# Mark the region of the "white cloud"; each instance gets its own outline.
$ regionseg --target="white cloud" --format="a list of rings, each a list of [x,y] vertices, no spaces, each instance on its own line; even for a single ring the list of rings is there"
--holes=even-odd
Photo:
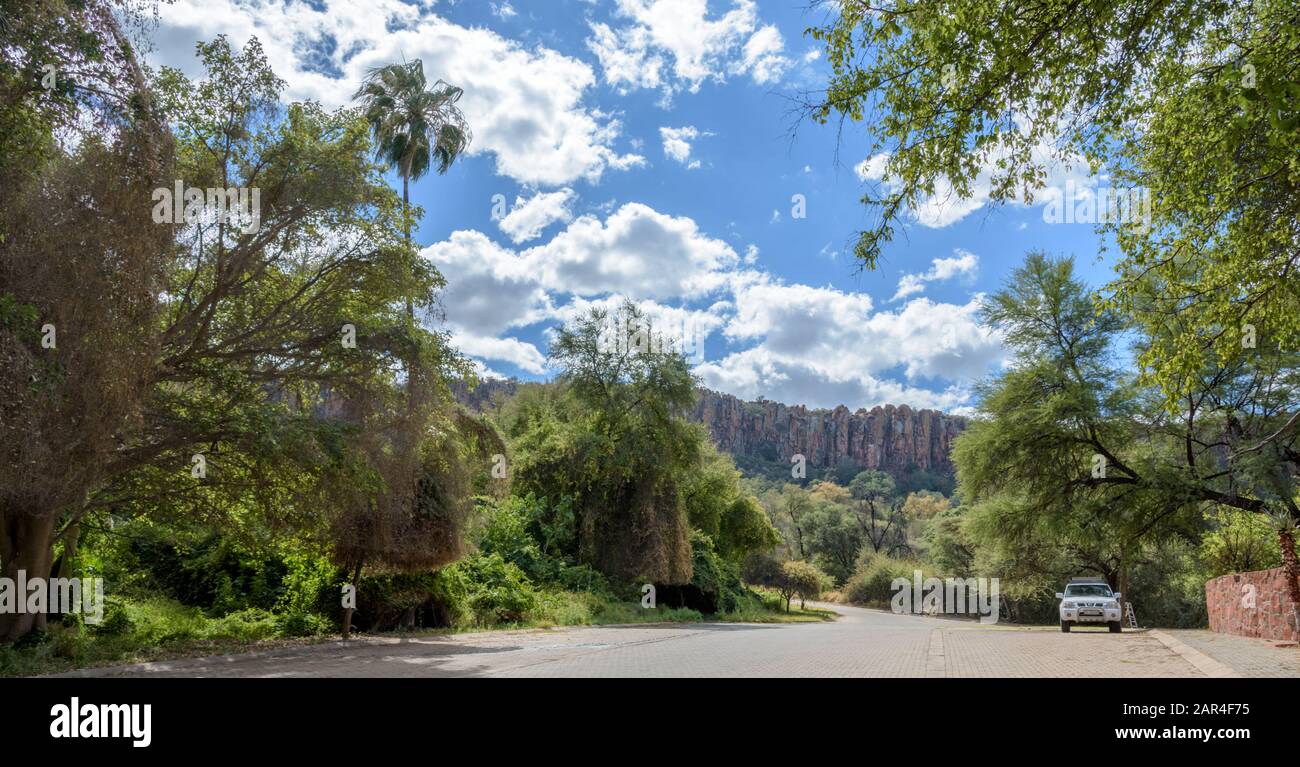
[[[566,188],[554,192],[546,193],[540,192],[527,199],[517,197],[513,209],[498,222],[500,229],[509,236],[513,242],[517,244],[537,238],[546,227],[558,221],[568,221],[572,219],[570,204],[576,195],[572,189]]]
[[[637,202],[621,206],[604,220],[594,215],[579,216],[547,243],[518,251],[498,245],[480,231],[457,231],[444,241],[425,247],[422,254],[441,270],[449,282],[441,298],[446,323],[459,347],[472,356],[511,362],[528,371],[540,372],[541,356],[534,346],[506,336],[517,329],[544,321],[571,319],[575,311],[602,302],[619,303],[623,295],[637,301],[654,316],[682,322],[689,316],[692,327],[711,331],[723,322],[706,311],[668,306],[664,300],[705,299],[728,288],[737,278],[738,256],[728,243],[705,236],[690,218],[669,216]]]
[[[287,99],[315,99],[330,107],[352,104],[352,95],[369,68],[419,58],[430,81],[440,78],[465,89],[460,104],[475,134],[469,153],[492,153],[498,172],[522,183],[560,185],[580,179],[597,180],[607,171],[642,166],[645,158],[614,149],[621,127],[618,121],[584,104],[584,97],[597,78],[588,63],[540,46],[526,48],[487,29],[462,27],[445,20],[424,7],[399,0],[371,0],[365,4],[341,0],[320,0],[319,10],[303,0],[178,0],[175,4],[162,6],[152,63],[175,65],[192,74],[198,71],[192,44],[225,33],[239,46],[255,35],[259,38],[276,73],[287,82]]]
[[[546,372],[546,358],[534,345],[508,337],[503,338],[479,336],[462,332],[452,332],[451,343],[464,354],[474,357],[508,362],[527,372],[540,375]]]
[[[678,128],[664,126],[659,129],[665,155],[690,169],[700,168],[700,160],[691,160],[692,148],[692,141],[699,137],[713,135],[710,133],[698,131],[694,126],[685,126]]]
[[[441,299],[447,323],[453,328],[477,336],[492,336],[545,319],[552,314],[552,307],[546,290],[538,281],[533,265],[524,257],[493,242],[485,235],[476,231],[456,231],[447,240],[425,247],[421,254],[439,268],[448,281]]]
[[[1011,154],[1006,148],[994,148],[984,159],[970,185],[970,194],[959,196],[949,178],[941,177],[936,180],[933,193],[923,196],[908,213],[921,225],[931,228],[943,228],[955,223],[989,204],[991,200],[994,178],[1006,174],[997,165]],[[1030,150],[1031,162],[1045,169],[1044,188],[1038,191],[1034,204],[1045,204],[1061,194],[1069,181],[1084,195],[1097,186],[1097,178],[1092,175],[1082,157],[1062,158],[1050,142],[1040,142]],[[896,181],[888,176],[886,167],[892,155],[886,152],[874,155],[860,162],[854,169],[860,180],[880,183],[886,192],[899,189]],[[1022,206],[1028,204],[1021,196],[1014,196],[1009,203]]]
[[[510,336],[519,328],[541,322],[568,321],[596,306],[615,310],[625,296],[637,302],[659,327],[683,328],[698,349],[705,339],[718,334],[732,351],[717,359],[701,358],[695,369],[706,385],[750,399],[758,396],[821,407],[905,404],[954,410],[969,403],[969,385],[1005,357],[998,336],[978,321],[979,295],[962,304],[915,298],[890,311],[879,311],[868,294],[782,282],[755,268],[758,250],[750,245],[742,258],[725,242],[706,236],[690,218],[667,215],[639,203],[629,203],[603,218],[587,214],[572,221],[548,242],[519,251],[497,245],[481,232],[459,232],[423,252],[449,276],[444,311],[457,343],[472,356],[508,362],[531,372],[545,364],[536,348]],[[941,280],[970,272],[974,266],[960,250],[953,259],[936,259],[927,275]]]
[[[890,153],[879,153],[860,162],[855,168],[855,172],[861,181],[882,181],[886,173],[886,166],[890,158]]]
[[[916,299],[895,312],[874,312],[870,296],[802,285],[787,285],[764,277],[736,287],[734,312],[723,334],[736,343],[754,342],[751,346],[696,369],[707,385],[748,398],[762,397],[829,408],[841,404],[866,407],[889,403],[952,409],[969,399],[968,385],[1004,357],[998,336],[978,322],[979,295],[963,306]],[[937,392],[923,382],[948,381],[947,387]]]
[[[523,256],[536,264],[544,282],[553,289],[585,295],[622,292],[637,298],[699,297],[718,289],[727,281],[722,271],[733,267],[740,259],[726,242],[703,235],[691,218],[669,216],[640,203],[627,203],[602,222],[590,214],[578,218],[546,244],[526,251]]]
[[[637,88],[662,88],[668,93],[683,88],[695,93],[704,81],[723,82],[728,76],[748,74],[756,83],[765,84],[777,80],[791,62],[784,55],[784,40],[774,25],[760,25],[754,0],[733,0],[731,9],[716,18],[710,18],[707,0],[617,0],[616,17],[627,22],[617,27],[602,23],[592,23],[588,45],[600,62],[606,82],[624,92]]]
[[[959,276],[972,276],[978,268],[978,257],[974,254],[958,247],[951,258],[932,258],[932,266],[928,271],[918,274],[904,274],[891,301],[897,301],[923,291],[927,283],[946,280]]]

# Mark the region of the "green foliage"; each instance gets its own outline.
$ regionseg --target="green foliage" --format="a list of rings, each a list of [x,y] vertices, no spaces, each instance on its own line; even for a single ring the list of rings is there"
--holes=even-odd
[[[709,537],[715,550],[729,561],[739,562],[752,552],[768,550],[780,542],[780,537],[756,499],[747,493],[739,481],[740,475],[730,458],[716,449],[712,444],[706,443],[702,449],[702,460],[700,466],[686,473],[682,489],[687,517],[692,527]]]
[[[733,612],[752,601],[752,596],[741,582],[738,565],[720,555],[709,537],[698,530],[692,532],[693,572],[691,585],[705,596],[705,601],[715,609],[710,612]]]
[[[1122,255],[1107,303],[1158,327],[1177,313],[1185,320],[1155,334],[1140,355],[1145,381],[1159,386],[1164,406],[1174,413],[1186,404],[1185,380],[1208,366],[1243,358],[1244,325],[1255,326],[1271,348],[1300,348],[1300,293],[1293,289],[1300,224],[1300,80],[1300,30],[1293,1],[1279,0],[1239,3],[1178,0],[1154,6],[1138,0],[1100,0],[1046,7],[1028,15],[1016,0],[946,0],[934,3],[894,2],[844,5],[831,23],[809,30],[825,47],[833,72],[822,100],[806,105],[809,116],[824,123],[833,117],[865,122],[871,140],[865,154],[879,157],[886,167],[882,185],[863,198],[878,214],[874,227],[861,234],[854,253],[872,269],[899,222],[922,198],[947,185],[955,196],[969,197],[978,178],[994,201],[1028,200],[1044,186],[1049,164],[1080,163],[1095,171],[1104,168],[1116,188],[1139,188],[1154,202],[1145,214],[1099,227],[1114,236]]]
[[[472,557],[454,566],[463,572],[469,584],[468,605],[474,613],[476,621],[481,625],[521,622],[538,606],[538,598],[534,587],[520,568],[504,559],[498,553]]]
[[[1267,519],[1260,515],[1222,507],[1209,511],[1206,515],[1212,526],[1205,534],[1200,543],[1200,556],[1207,569],[1207,574],[1210,578],[1231,573],[1268,569],[1280,566],[1282,559],[1276,530]]]
[[[912,583],[916,569],[926,570],[921,563],[896,558],[883,554],[873,554],[865,557],[853,575],[844,586],[843,593],[850,602],[879,607],[887,607],[896,592],[892,585],[895,579],[902,578]],[[924,577],[930,577],[934,573],[925,573]]]
[[[816,599],[833,585],[832,579],[811,563],[793,560],[788,560],[781,563],[777,588],[785,598],[787,610],[791,596],[798,595],[802,602],[808,599]]]

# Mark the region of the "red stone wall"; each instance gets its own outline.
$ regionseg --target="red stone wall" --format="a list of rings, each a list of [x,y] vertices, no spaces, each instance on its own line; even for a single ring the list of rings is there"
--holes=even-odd
[[[1300,641],[1294,622],[1293,606],[1288,593],[1283,569],[1279,568],[1226,575],[1206,582],[1206,601],[1210,627],[1212,631],[1260,638]]]

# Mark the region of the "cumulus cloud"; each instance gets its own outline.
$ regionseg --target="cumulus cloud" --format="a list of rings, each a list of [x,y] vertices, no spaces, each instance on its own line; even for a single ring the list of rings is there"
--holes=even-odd
[[[315,99],[330,107],[350,104],[357,85],[370,68],[404,60],[421,58],[429,81],[441,78],[466,90],[460,104],[475,133],[470,154],[489,153],[495,157],[497,172],[525,184],[563,185],[581,179],[596,181],[607,171],[643,166],[644,157],[614,149],[622,127],[616,119],[584,104],[586,93],[595,83],[596,76],[589,64],[538,45],[526,48],[487,29],[462,27],[442,18],[423,5],[394,0],[371,0],[366,3],[331,0],[179,0],[161,8],[152,63],[174,65],[193,75],[197,70],[193,44],[224,33],[240,46],[254,35],[260,40],[276,73],[287,82],[287,99]]]
[[[955,277],[974,275],[978,267],[978,256],[961,248],[956,248],[953,257],[932,259],[932,267],[924,273],[903,275],[898,284],[897,289],[891,301],[897,301],[923,291],[927,283],[947,280]]]
[[[577,196],[571,188],[566,188],[548,193],[539,192],[527,199],[518,196],[511,211],[498,222],[499,228],[517,244],[538,238],[545,228],[555,222],[571,220],[570,202]]]
[[[736,287],[734,312],[723,333],[733,341],[752,345],[696,369],[707,385],[750,398],[757,396],[824,407],[846,404],[856,406],[895,403],[950,409],[961,405],[969,396],[968,385],[1004,357],[999,337],[977,321],[979,295],[963,306],[915,299],[897,311],[875,312],[869,296],[830,288],[783,284],[765,277]],[[936,391],[925,382],[946,381],[947,387]]]
[[[749,75],[754,82],[764,84],[776,81],[791,63],[784,53],[784,40],[775,25],[760,23],[754,0],[734,0],[731,8],[720,16],[710,19],[707,0],[618,0],[616,10],[617,24],[592,23],[588,46],[600,62],[606,82],[623,92],[638,88],[659,88],[669,92],[684,88],[695,93],[704,81],[721,82],[734,75]]]
[[[756,268],[755,248],[740,256],[726,243],[708,236],[688,217],[672,216],[638,203],[628,203],[602,218],[591,214],[574,219],[548,242],[518,251],[495,244],[483,233],[462,231],[423,252],[448,274],[449,287],[444,298],[445,317],[461,347],[476,357],[507,362],[532,372],[544,364],[540,350],[508,336],[522,326],[569,321],[597,306],[615,311],[625,297],[637,302],[657,327],[689,339],[691,351],[702,349],[706,339],[718,336],[730,351],[716,358],[695,357],[696,371],[706,385],[747,398],[760,396],[816,406],[898,404],[953,410],[969,402],[969,385],[1005,357],[998,335],[978,322],[979,295],[964,303],[945,303],[917,297],[888,312],[877,308],[868,294],[784,282]],[[952,259],[937,259],[925,276],[951,278],[972,269],[962,251]],[[509,343],[491,343],[504,335]]]
[[[456,231],[446,240],[424,248],[423,255],[441,270],[449,283],[441,299],[446,322],[455,337],[468,339],[464,351],[475,356],[536,366],[541,356],[516,344],[490,344],[487,340],[542,321],[571,319],[575,310],[589,306],[594,300],[619,301],[625,296],[642,303],[661,317],[678,310],[656,301],[704,299],[730,286],[739,257],[727,243],[704,235],[691,218],[670,216],[638,203],[629,203],[603,218],[588,214],[575,219],[548,242],[519,251],[498,245],[480,231]],[[722,323],[693,318],[691,327],[713,330]],[[670,315],[681,321],[685,315]]]
[[[478,231],[456,231],[447,240],[425,247],[421,254],[439,268],[448,281],[441,300],[447,322],[454,328],[480,336],[495,336],[513,328],[531,324],[551,316],[552,308],[548,293],[537,278],[533,264],[515,251],[500,246]]]
[[[665,155],[690,169],[700,168],[700,161],[691,158],[693,148],[691,142],[699,137],[713,135],[706,132],[700,132],[693,126],[686,126],[675,128],[664,126],[659,129]]]
[[[546,244],[529,250],[523,255],[535,262],[545,282],[553,288],[584,295],[621,291],[636,298],[700,297],[717,289],[726,282],[724,270],[735,265],[739,259],[733,248],[725,242],[704,235],[690,217],[676,217],[661,213],[641,203],[627,203],[603,221],[591,214],[578,218]]]
[[[509,337],[496,337],[480,336],[462,331],[454,331],[451,336],[451,343],[463,353],[474,358],[483,358],[508,362],[529,373],[542,374],[546,371],[546,358],[534,345]]]

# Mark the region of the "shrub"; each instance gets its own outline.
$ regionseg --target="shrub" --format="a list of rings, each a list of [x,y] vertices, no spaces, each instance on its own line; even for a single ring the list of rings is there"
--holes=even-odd
[[[911,581],[914,570],[920,568],[918,564],[880,554],[865,558],[842,590],[849,602],[878,606],[888,606],[894,594],[892,583],[897,578],[904,578]]]
[[[135,625],[131,619],[125,606],[120,599],[108,598],[105,602],[105,611],[102,620],[97,624],[88,624],[92,633],[98,636],[114,637],[127,635],[134,631]]]
[[[780,564],[780,581],[777,587],[785,601],[785,606],[788,613],[790,600],[795,594],[801,598],[801,609],[805,600],[817,598],[824,591],[833,585],[832,579],[812,563],[801,561],[785,561]]]
[[[520,622],[537,607],[538,599],[535,589],[522,570],[516,565],[506,561],[497,553],[487,555],[477,555],[456,565],[464,569],[469,587],[468,603],[475,615],[476,622],[481,625]]]
[[[605,596],[611,595],[611,589],[608,580],[604,575],[588,565],[564,566],[560,569],[557,581],[565,590],[588,592]]]

